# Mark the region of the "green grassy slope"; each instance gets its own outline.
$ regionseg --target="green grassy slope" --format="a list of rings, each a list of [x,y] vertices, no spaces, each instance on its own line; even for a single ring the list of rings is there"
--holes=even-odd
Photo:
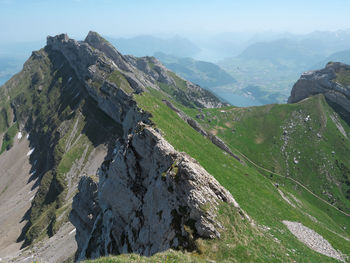
[[[129,260],[135,262],[141,260],[145,262],[163,261],[176,262],[188,261],[199,262],[207,257],[222,262],[288,262],[294,260],[298,262],[337,262],[335,260],[314,252],[296,239],[282,223],[282,220],[296,221],[300,222],[319,233],[344,254],[350,255],[350,242],[343,239],[350,237],[350,219],[338,211],[329,207],[310,194],[287,181],[281,183],[279,189],[295,203],[293,207],[283,199],[274,185],[278,178],[264,175],[252,166],[242,164],[215,146],[208,140],[196,132],[160,100],[165,97],[161,92],[151,91],[135,96],[140,107],[152,113],[152,119],[156,127],[160,129],[164,136],[177,150],[186,152],[193,157],[224,186],[230,191],[242,207],[255,221],[256,227],[239,221],[237,215],[232,211],[223,209],[221,214],[227,233],[228,237],[212,241],[205,240],[201,243],[205,248],[202,253],[184,254],[180,252],[166,252],[158,254],[150,258],[140,258],[134,255],[127,255],[100,259],[94,262],[124,262]],[[205,112],[210,112],[212,117],[218,116],[220,111],[237,110],[234,108],[203,110]],[[229,226],[243,229],[239,234],[239,238],[235,238],[235,234],[229,231]],[[199,111],[182,106],[188,113],[197,114]]]
[[[18,129],[18,123],[14,123],[11,127],[7,129],[6,133],[4,133],[4,137],[3,138],[1,147],[0,152],[0,154],[7,150],[9,150],[13,145],[13,141],[15,136],[16,136]]]
[[[336,82],[337,82],[344,86],[349,86],[350,84],[350,70],[341,69],[340,71],[336,73]]]
[[[349,213],[350,209],[350,161],[347,157],[350,153],[349,127],[333,110],[325,101],[322,96],[316,96],[296,104],[282,105],[268,105],[260,107],[246,108],[227,108],[223,110],[204,110],[204,119],[197,119],[207,130],[218,135],[233,149],[237,149],[256,163],[274,172],[293,178],[302,183],[319,196],[336,206],[340,209]],[[187,112],[193,116],[199,113],[192,110]]]

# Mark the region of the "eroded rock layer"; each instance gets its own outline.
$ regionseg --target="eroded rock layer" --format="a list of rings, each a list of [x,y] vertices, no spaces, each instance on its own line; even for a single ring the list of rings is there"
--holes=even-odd
[[[324,69],[313,71],[309,71],[302,74],[300,78],[295,84],[291,92],[291,95],[288,100],[288,103],[295,103],[307,98],[313,95],[323,94],[327,100],[330,104],[338,109],[342,115],[346,115],[350,116],[350,87],[346,80],[350,73],[350,66],[342,63],[335,63],[329,62]]]

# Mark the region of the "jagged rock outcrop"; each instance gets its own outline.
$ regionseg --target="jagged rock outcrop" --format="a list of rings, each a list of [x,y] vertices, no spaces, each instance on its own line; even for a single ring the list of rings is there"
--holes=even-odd
[[[82,79],[84,81],[90,84],[95,81],[99,81],[103,82],[109,74],[116,70],[122,72],[124,76],[132,80],[130,83],[132,88],[136,91],[144,90],[148,87],[157,88],[149,79],[149,77],[136,70],[132,65],[128,64],[123,56],[112,46],[95,32],[90,32],[84,41],[78,41],[71,39],[65,34],[58,35],[53,37],[47,37],[47,47],[53,50],[61,52],[69,62],[76,72]]]
[[[99,183],[85,176],[79,184],[79,193],[75,196],[70,218],[76,228],[76,239],[78,244],[77,259],[94,258],[104,255],[133,252],[148,255],[171,248],[185,248],[189,250],[195,249],[193,240],[199,237],[208,238],[220,237],[220,224],[215,222],[217,206],[222,202],[232,203],[239,207],[229,192],[224,188],[193,159],[186,154],[177,152],[161,135],[158,131],[151,127],[150,115],[137,107],[132,95],[118,83],[112,81],[109,76],[118,71],[118,78],[125,78],[134,93],[145,92],[150,88],[159,89],[162,84],[170,86],[184,99],[201,107],[216,107],[224,105],[214,96],[196,85],[183,80],[169,71],[154,58],[149,57],[139,58],[121,55],[116,49],[96,33],[90,32],[83,43],[73,40],[64,35],[48,38],[47,48],[62,53],[75,71],[78,77],[85,85],[87,92],[97,103],[99,107],[116,122],[121,124],[124,132],[113,152],[105,158],[105,162],[99,170]]]
[[[192,83],[182,80],[179,76],[175,76],[186,84],[186,91],[177,86],[176,82],[172,76],[168,74],[169,72],[159,61],[154,58],[147,57],[143,58],[137,58],[130,56],[123,56],[109,43],[95,32],[90,31],[84,42],[71,39],[65,34],[47,38],[47,48],[56,51],[61,52],[76,72],[77,76],[86,84],[86,87],[91,96],[97,100],[101,97],[100,90],[110,93],[123,91],[117,83],[111,81],[111,75],[117,71],[126,79],[128,85],[136,93],[147,90],[148,88],[159,89],[159,83],[170,85],[189,101],[195,102],[196,105],[203,107],[222,107],[224,104],[209,92]],[[103,86],[97,90],[96,86]],[[110,103],[105,100],[103,104]],[[110,95],[105,98],[109,99]],[[111,104],[116,104],[112,101]]]
[[[82,177],[79,183],[78,189],[80,193],[84,193],[84,196],[80,195],[76,195],[74,198],[74,207],[70,214],[70,220],[74,226],[80,226],[85,231],[80,231],[76,232],[76,237],[77,244],[84,244],[86,240],[89,240],[97,215],[100,213],[100,207],[97,202],[98,196],[98,183],[94,181],[89,177]],[[77,254],[80,254],[82,246],[78,246]]]
[[[114,62],[116,66],[120,69],[124,71],[131,72],[133,72],[133,68],[129,65],[123,56],[108,42],[101,37],[98,33],[91,31],[90,31],[84,41],[85,42],[87,43],[92,47],[102,52]]]
[[[186,154],[177,152],[157,131],[145,124],[140,124],[133,134],[129,135],[126,142],[119,142],[115,150],[116,154],[110,162],[100,169],[99,175],[98,196],[94,197],[88,194],[89,188],[85,186],[87,179],[83,183],[73,205],[73,211],[76,209],[80,211],[80,217],[87,217],[91,215],[95,220],[93,229],[90,236],[85,243],[80,243],[78,259],[95,258],[104,255],[134,252],[149,256],[157,252],[172,248],[179,248],[194,249],[193,240],[198,237],[209,238],[219,237],[220,224],[215,221],[217,206],[222,202],[231,203],[239,207],[230,193],[226,190],[193,159]],[[85,212],[82,216],[80,210],[81,204],[98,202],[101,212],[96,216],[90,207]],[[90,227],[85,227],[85,223],[76,223],[77,237],[87,237]],[[83,201],[87,199],[91,201]]]
[[[137,93],[147,90],[149,88],[159,89],[159,83],[163,83],[175,86],[175,80],[168,74],[168,70],[158,61],[154,58],[137,58],[129,56],[123,56],[109,43],[95,32],[90,32],[84,41],[78,41],[71,39],[65,34],[47,38],[47,49],[57,51],[63,54],[75,72],[79,79],[85,83],[85,87],[89,94],[98,104],[100,108],[118,123],[131,122],[127,125],[124,125],[124,131],[128,133],[128,127],[133,126],[139,121],[148,122],[148,114],[142,116],[138,114],[141,118],[136,120],[134,112],[138,111],[136,104],[131,95],[110,79],[113,72],[118,72],[127,80],[127,84]],[[195,101],[197,105],[204,107],[219,107],[224,105],[217,98],[210,93],[191,83],[184,81],[189,91],[181,95],[187,96],[189,101]],[[155,66],[150,68],[150,63]]]
[[[125,57],[130,63],[143,72],[148,75],[151,75],[156,81],[170,85],[176,85],[175,81],[171,78],[169,77],[167,73],[168,69],[164,68],[166,67],[160,63],[156,58],[147,56],[145,57],[138,58],[130,55],[125,56]]]
[[[114,48],[104,44],[105,40],[100,37],[98,42],[96,33],[90,32],[87,38],[96,48],[92,48],[87,42],[79,42],[69,38],[64,34],[47,38],[47,48],[56,51],[61,52],[75,71],[78,77],[85,85],[87,91],[92,98],[96,101],[101,109],[114,120],[118,123],[132,122],[128,125],[123,126],[128,127],[134,125],[139,121],[147,122],[147,116],[142,117],[139,113],[141,119],[133,120],[131,116],[136,116],[132,113],[137,110],[136,104],[131,95],[127,93],[116,84],[106,78],[115,71],[119,71],[126,66],[125,61],[119,58],[121,55]],[[129,73],[128,76],[132,76],[133,80],[130,86],[136,92],[146,89],[146,86],[154,86],[151,82],[146,80],[145,76],[129,66],[128,71],[132,70],[137,73]],[[101,51],[97,50],[97,48],[107,49],[109,56],[115,59],[115,62],[120,62],[120,68]]]
[[[350,66],[342,63],[334,63],[330,62],[324,69],[313,71],[309,71],[302,74],[300,78],[295,84],[291,92],[291,95],[288,100],[288,103],[295,103],[300,101],[313,95],[319,94],[323,94],[328,101],[335,106],[339,106],[349,114],[350,112],[350,87],[342,84],[337,81],[337,74],[342,73],[350,72]]]

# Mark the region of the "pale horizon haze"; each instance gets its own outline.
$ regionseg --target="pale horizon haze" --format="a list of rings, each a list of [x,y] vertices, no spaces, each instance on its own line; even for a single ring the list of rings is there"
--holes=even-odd
[[[142,34],[163,35],[179,35],[187,37],[191,36],[198,37],[229,32],[249,32],[253,33],[266,32],[284,32],[304,34],[314,31],[330,31],[345,30],[350,28],[349,12],[350,8],[350,0],[340,0],[278,1],[274,0],[260,1],[256,0],[238,1],[220,0],[222,1],[197,0],[187,1],[183,0],[173,1],[150,0],[146,1],[136,0],[132,1],[92,0],[53,0],[49,1],[37,0],[0,0],[0,22],[1,26],[0,43],[40,41],[46,41],[46,36],[65,33],[74,38],[81,39],[85,37],[89,30],[96,31],[103,35],[114,37],[129,37]]]

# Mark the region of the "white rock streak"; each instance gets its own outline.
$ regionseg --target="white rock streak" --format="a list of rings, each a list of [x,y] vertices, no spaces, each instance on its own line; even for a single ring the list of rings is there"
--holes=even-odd
[[[27,156],[29,156],[34,152],[35,148],[32,148],[27,154]]]
[[[297,237],[299,241],[300,241],[306,245],[313,250],[326,256],[334,258],[343,262],[345,262],[342,254],[333,248],[331,244],[325,239],[320,235],[313,230],[309,228],[298,222],[284,221],[283,222],[287,227],[291,233]]]

